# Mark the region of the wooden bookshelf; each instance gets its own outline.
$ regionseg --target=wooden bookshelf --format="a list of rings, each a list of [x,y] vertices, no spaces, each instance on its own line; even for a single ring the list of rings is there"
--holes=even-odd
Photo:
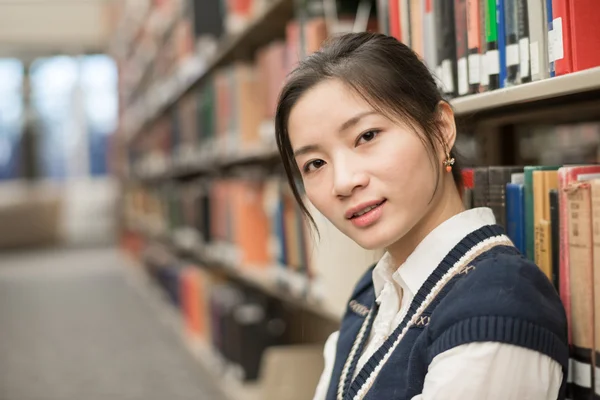
[[[293,0],[274,0],[262,13],[241,32],[227,36],[219,42],[216,51],[210,51],[206,54],[197,54],[189,59],[176,73],[164,82],[158,82],[133,105],[128,110],[123,118],[122,127],[128,143],[133,141],[145,132],[145,128],[171,107],[182,97],[199,86],[209,74],[217,68],[237,59],[249,59],[256,49],[283,35],[285,24],[293,15]]]

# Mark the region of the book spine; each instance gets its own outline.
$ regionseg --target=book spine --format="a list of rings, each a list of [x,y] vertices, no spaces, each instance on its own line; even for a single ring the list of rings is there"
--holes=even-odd
[[[433,0],[423,0],[424,16],[424,42],[425,60],[426,64],[433,73],[435,71],[437,64],[437,56],[436,33],[434,9],[433,4]]]
[[[457,74],[458,82],[458,95],[461,96],[469,93],[468,61],[468,50],[467,17],[467,5],[466,0],[455,0],[454,15],[456,46]]]
[[[552,282],[558,293],[560,287],[559,264],[560,231],[559,220],[559,202],[558,189],[551,189],[549,192],[550,214],[551,218],[550,222],[551,234],[551,254],[552,276]]]
[[[569,2],[570,6],[570,10],[569,15],[570,19],[571,41],[571,46],[573,62],[573,71],[579,71],[598,66],[600,65],[600,52],[591,50],[600,48],[600,33],[599,29],[600,13],[600,8],[596,0],[573,0]]]
[[[402,42],[406,45],[410,47],[412,42],[411,39],[411,33],[410,10],[410,0],[400,0],[400,22]],[[435,0],[429,0],[433,2]],[[435,9],[435,5],[433,8]]]
[[[467,27],[468,61],[468,73],[469,93],[475,93],[479,91],[481,80],[481,42],[480,19],[480,0],[467,0]]]
[[[496,0],[485,0],[485,21],[486,43],[486,55],[487,69],[489,82],[487,86],[488,90],[498,89],[500,86],[500,55],[498,45],[498,30],[496,14]]]
[[[435,0],[434,4],[436,23],[436,39],[438,59],[438,65],[436,71],[437,76],[441,79],[443,93],[449,97],[455,97],[457,93],[456,49],[454,15],[454,1]],[[411,34],[411,41],[413,40]]]
[[[499,87],[503,89],[506,85],[507,70],[506,37],[505,10],[505,0],[496,0],[497,36],[499,56]]]
[[[554,41],[552,46],[553,50],[554,70],[556,76],[564,75],[573,72],[572,60],[570,28],[569,9],[569,2],[572,0],[552,0],[552,8],[553,12],[552,27],[553,32],[552,37]]]
[[[594,374],[594,383],[593,387],[595,397],[600,396],[600,386],[598,383],[600,380],[600,180],[591,180],[591,200],[592,222],[593,264],[593,282],[594,304],[594,350],[593,354]]]
[[[400,13],[399,0],[389,0],[389,25],[390,35],[396,38],[397,40],[402,41],[400,23]]]
[[[508,183],[506,187],[506,225],[507,234],[517,249],[523,254],[526,252],[524,230],[524,208],[523,185],[521,184]]]
[[[546,32],[547,38],[546,42],[547,46],[546,50],[548,54],[549,77],[555,77],[555,56],[554,51],[555,41],[553,27],[553,0],[545,0],[545,5],[546,27],[547,31]]]
[[[519,50],[519,66],[518,70],[519,80],[520,83],[526,83],[531,81],[530,43],[531,43],[530,37],[528,13],[528,0],[516,0],[517,8],[517,34]]]
[[[411,31],[411,47],[414,52],[422,59],[424,58],[424,47],[423,38],[424,34],[423,29],[423,16],[421,4],[421,0],[410,0],[410,9]]]
[[[519,12],[518,4],[519,0],[505,0],[505,29],[506,57],[506,86],[513,86],[521,82],[519,74],[520,62],[519,33]]]
[[[571,265],[577,265],[577,268],[571,268],[570,273],[572,319],[571,324],[573,342],[572,351],[573,398],[591,399],[592,391],[592,349],[594,348],[593,325],[594,312],[593,307],[593,277],[591,203],[590,188],[589,183],[575,183],[568,188],[567,201],[569,224],[568,232],[569,238],[569,256]]]

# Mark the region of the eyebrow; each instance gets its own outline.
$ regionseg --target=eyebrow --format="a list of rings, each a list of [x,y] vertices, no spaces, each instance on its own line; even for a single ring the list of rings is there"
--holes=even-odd
[[[338,130],[338,132],[342,132],[357,124],[361,119],[369,115],[376,114],[376,111],[368,111],[357,114],[343,123]],[[312,145],[308,145],[298,148],[293,154],[295,158],[299,156],[311,152],[320,150],[320,146],[316,144],[310,144]]]
[[[342,132],[357,124],[361,119],[365,117],[377,113],[374,111],[367,111],[358,114],[348,120],[341,125],[338,131]]]

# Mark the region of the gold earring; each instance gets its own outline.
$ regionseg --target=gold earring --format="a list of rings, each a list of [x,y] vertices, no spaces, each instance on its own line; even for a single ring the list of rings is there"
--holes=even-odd
[[[443,162],[444,167],[445,165],[446,172],[451,172],[453,166],[455,162],[455,159],[450,157],[450,153],[446,153],[446,158]]]

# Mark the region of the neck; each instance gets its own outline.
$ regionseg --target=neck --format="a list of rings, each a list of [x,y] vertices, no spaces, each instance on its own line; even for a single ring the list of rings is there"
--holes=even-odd
[[[428,234],[445,221],[458,214],[464,211],[464,206],[458,190],[455,185],[451,175],[447,174],[443,183],[441,181],[438,190],[427,213],[406,235],[386,249],[392,258],[394,265],[398,266],[402,265],[419,244]]]

